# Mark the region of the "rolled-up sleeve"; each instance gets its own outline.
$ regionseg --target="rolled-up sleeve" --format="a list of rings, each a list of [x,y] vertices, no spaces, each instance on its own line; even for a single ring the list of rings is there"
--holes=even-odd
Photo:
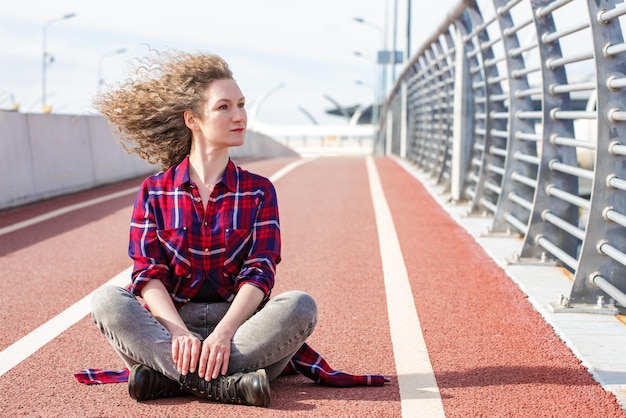
[[[153,279],[157,279],[163,282],[167,289],[171,288],[170,277],[170,270],[168,265],[157,234],[157,228],[154,216],[154,211],[150,199],[148,186],[144,182],[138,194],[133,210],[130,226],[129,255],[133,261],[132,283],[130,290],[136,295],[140,296],[142,290],[148,281]]]
[[[264,292],[265,300],[269,298],[275,281],[276,267],[280,261],[281,243],[279,215],[276,191],[272,183],[268,180],[263,190],[263,198],[260,203],[256,218],[253,225],[252,238],[252,244],[237,278],[237,287],[239,288],[244,284],[252,284]]]

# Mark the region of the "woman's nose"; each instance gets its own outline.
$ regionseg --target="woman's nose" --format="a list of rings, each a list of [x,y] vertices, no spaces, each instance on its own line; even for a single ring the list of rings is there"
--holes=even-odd
[[[241,120],[246,120],[247,116],[247,112],[246,112],[245,108],[237,108],[237,109],[234,114],[234,119],[238,121]]]

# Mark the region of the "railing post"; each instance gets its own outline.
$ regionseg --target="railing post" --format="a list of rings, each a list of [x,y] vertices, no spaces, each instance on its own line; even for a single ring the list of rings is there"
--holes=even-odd
[[[525,61],[518,35],[519,31],[514,23],[506,0],[493,0],[504,51],[503,57],[506,64],[508,91],[496,99],[508,103],[508,126],[506,131],[496,133],[506,137],[506,155],[502,175],[501,191],[497,203],[497,207],[491,228],[492,232],[508,232],[513,225],[516,234],[525,235],[530,214],[528,207],[532,204],[535,188],[533,183],[537,177],[537,165],[527,161],[537,160],[537,141],[523,139],[535,134],[535,122],[541,122],[541,113],[534,111],[528,79],[525,70]],[[534,28],[530,23],[523,27]]]
[[[473,129],[473,114],[471,76],[469,70],[469,63],[463,48],[463,39],[462,32],[457,24],[455,31],[455,46],[456,44],[455,65],[454,92],[452,142],[451,173],[450,191],[452,200],[459,202],[465,200],[465,194],[464,192],[468,169],[469,159],[471,153]]]
[[[578,178],[552,170],[550,166],[551,161],[557,161],[570,166],[577,166],[575,148],[555,145],[552,140],[555,137],[575,138],[572,120],[556,118],[554,112],[571,110],[572,106],[569,92],[557,94],[552,90],[554,85],[568,85],[567,75],[564,66],[551,64],[563,57],[559,40],[546,41],[546,36],[557,31],[551,12],[540,16],[539,12],[545,5],[544,0],[531,0],[533,18],[537,33],[539,60],[541,68],[542,128],[540,147],[541,151],[534,198],[526,235],[521,255],[526,258],[540,258],[546,254],[553,254],[552,248],[556,246],[567,257],[558,257],[562,260],[576,259],[578,240],[555,225],[545,220],[546,214],[551,214],[570,225],[576,225],[578,221],[578,208],[556,197],[550,191],[558,189],[574,196],[578,194]],[[570,264],[566,264],[571,271],[576,268]]]
[[[400,142],[399,157],[405,160],[406,156],[407,145],[408,129],[408,89],[406,81],[402,81],[401,86],[401,105],[400,128]]]
[[[386,131],[384,148],[383,155],[388,156],[392,154],[392,146],[394,130],[393,109],[392,111],[391,106],[387,109],[386,118]]]
[[[587,226],[570,299],[572,303],[595,304],[600,296],[613,295],[613,299],[624,301],[626,289],[626,115],[626,77],[624,73],[626,66],[626,46],[618,17],[626,13],[626,9],[621,1],[607,0],[587,1],[591,18],[591,28],[595,58],[597,91],[597,143],[594,176]],[[621,9],[616,16],[610,17],[607,13],[614,12],[617,7]]]
[[[473,2],[466,10],[468,14],[472,31],[467,35],[466,45],[474,44],[473,50],[466,52],[472,55],[472,95],[474,102],[474,144],[471,158],[472,162],[470,176],[470,189],[469,193],[472,199],[471,213],[495,213],[501,180],[501,176],[495,171],[491,171],[491,167],[502,166],[501,157],[491,152],[492,148],[507,148],[501,144],[502,140],[491,134],[493,129],[502,130],[502,121],[493,116],[504,111],[501,104],[490,100],[490,96],[501,94],[501,88],[497,82],[498,76],[497,66],[488,64],[494,61],[494,54],[482,15],[476,4]]]

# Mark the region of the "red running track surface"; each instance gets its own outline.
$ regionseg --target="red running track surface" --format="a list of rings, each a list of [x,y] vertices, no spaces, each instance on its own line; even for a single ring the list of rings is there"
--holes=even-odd
[[[122,368],[122,364],[87,316],[0,378],[0,416],[231,416],[400,417],[401,411],[387,311],[376,227],[364,157],[337,157],[317,159],[300,166],[276,182],[280,207],[283,239],[283,262],[279,265],[275,294],[292,288],[310,292],[318,302],[319,323],[309,342],[336,369],[356,373],[380,373],[392,377],[392,383],[380,388],[325,388],[300,376],[282,377],[272,384],[272,402],[269,410],[201,402],[188,397],[139,403],[129,398],[125,384],[84,386],[75,380],[72,372],[85,367]],[[602,389],[527,302],[524,295],[476,244],[474,240],[435,203],[421,185],[390,159],[375,159],[401,244],[421,324],[447,417],[616,417],[625,415],[612,395]],[[129,220],[134,194],[93,206],[0,237],[0,303],[0,351],[79,300],[131,264],[126,254]],[[141,179],[134,180],[17,209],[0,215],[0,228],[58,207],[138,185]],[[245,168],[269,176],[293,160],[284,159],[242,163]]]

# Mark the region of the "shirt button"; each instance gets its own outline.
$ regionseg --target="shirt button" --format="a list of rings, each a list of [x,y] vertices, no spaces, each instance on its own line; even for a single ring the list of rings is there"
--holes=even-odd
[[[187,230],[187,227],[185,226],[183,226],[183,230]]]
[[[208,226],[208,222],[206,220],[204,223],[205,226]]]
[[[198,197],[194,198],[195,202],[200,202],[201,201],[201,197]]]
[[[209,252],[209,248],[205,248],[204,252],[207,253]]]

